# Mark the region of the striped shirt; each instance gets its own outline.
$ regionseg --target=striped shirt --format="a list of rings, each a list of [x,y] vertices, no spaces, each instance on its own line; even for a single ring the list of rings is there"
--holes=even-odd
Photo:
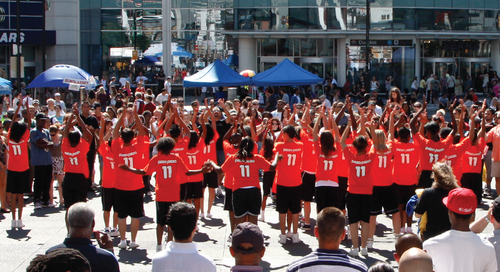
[[[360,272],[358,271],[366,272],[368,268],[362,261],[353,258],[348,256],[339,250],[335,250],[317,249],[317,250],[304,257],[303,258],[293,262],[288,266],[287,272],[294,272],[298,271],[303,272],[323,272],[327,271],[346,272]]]

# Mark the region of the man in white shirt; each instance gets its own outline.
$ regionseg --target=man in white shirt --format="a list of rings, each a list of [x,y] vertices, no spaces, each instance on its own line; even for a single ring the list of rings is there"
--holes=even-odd
[[[169,95],[171,92],[171,78],[169,75],[166,79],[165,83],[164,84],[164,88],[167,92]]]
[[[278,100],[277,103],[277,109],[271,112],[271,116],[272,114],[273,118],[278,118],[281,122],[283,118],[283,116],[284,108],[286,104],[285,103],[283,100]]]
[[[27,92],[26,95],[27,96],[23,99],[23,103],[21,104],[26,105],[26,101],[27,101],[29,106],[32,106],[33,104],[33,99],[31,97],[31,92]]]
[[[324,103],[326,108],[329,110],[331,107],[331,102],[327,99],[325,94],[324,94],[320,96],[319,99],[322,105]]]
[[[194,205],[183,202],[178,202],[171,206],[167,216],[167,223],[173,234],[174,240],[167,243],[165,250],[157,253],[153,256],[152,263],[152,272],[163,272],[167,267],[169,271],[176,272],[216,272],[216,267],[213,261],[206,255],[199,253],[196,244],[192,242],[196,231],[197,215]]]
[[[280,92],[282,96],[281,100],[284,101],[285,104],[289,104],[290,100],[288,93],[284,90],[286,89],[281,88],[280,91]]]
[[[144,76],[142,72],[139,72],[139,76],[136,79],[136,83],[142,82],[141,81],[142,79],[143,83],[143,84],[147,84],[146,83],[148,80],[149,79],[145,76]]]
[[[155,100],[157,105],[161,105],[168,100],[169,94],[166,88],[164,88],[161,93],[157,95],[156,100]]]
[[[451,223],[451,230],[425,241],[422,248],[431,256],[435,267],[435,271],[474,272],[489,272],[497,271],[497,261],[494,247],[489,241],[480,237],[469,229],[469,224],[477,206],[477,200],[475,195],[472,190],[465,188],[457,188],[450,191],[447,197],[442,200],[444,205],[448,208],[448,216]]]

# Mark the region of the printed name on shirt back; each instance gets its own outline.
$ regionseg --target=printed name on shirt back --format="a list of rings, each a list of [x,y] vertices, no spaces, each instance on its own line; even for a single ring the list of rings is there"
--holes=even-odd
[[[284,148],[283,151],[286,152],[295,152],[302,151],[302,149],[290,149]]]
[[[133,156],[139,153],[136,151],[133,152],[124,154],[119,154],[120,157],[128,157]]]
[[[429,147],[425,147],[425,150],[436,152],[443,152],[445,149],[444,148],[438,149],[433,148]]]
[[[75,156],[81,153],[79,152],[81,151],[79,151],[72,153],[68,152],[64,152],[65,155],[71,156]]]
[[[351,160],[351,163],[356,164],[367,164],[371,162],[371,160],[361,161],[359,161]]]
[[[158,164],[166,164],[177,163],[177,160],[160,160],[159,159]]]
[[[248,163],[255,163],[255,160],[245,160],[235,159],[235,162]]]

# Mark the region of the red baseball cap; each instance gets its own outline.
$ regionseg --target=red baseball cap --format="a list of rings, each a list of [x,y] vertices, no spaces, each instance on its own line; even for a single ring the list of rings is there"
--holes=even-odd
[[[477,206],[477,201],[476,196],[472,190],[465,188],[457,188],[450,191],[447,197],[442,200],[443,204],[450,210],[458,214],[466,215],[474,213]]]

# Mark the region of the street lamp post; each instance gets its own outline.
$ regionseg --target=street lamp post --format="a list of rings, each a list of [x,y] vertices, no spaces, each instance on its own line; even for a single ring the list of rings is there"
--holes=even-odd
[[[365,83],[365,91],[371,90],[370,83],[371,82],[370,75],[370,48],[369,41],[370,43],[369,34],[371,25],[370,10],[370,2],[375,1],[373,0],[366,0],[366,42],[365,63],[366,61],[365,70],[365,76],[366,74]]]
[[[163,48],[162,52],[163,56],[163,69],[166,76],[172,76],[172,67],[171,63],[172,59],[171,52],[171,0],[162,0],[163,11],[162,22],[162,42]]]

